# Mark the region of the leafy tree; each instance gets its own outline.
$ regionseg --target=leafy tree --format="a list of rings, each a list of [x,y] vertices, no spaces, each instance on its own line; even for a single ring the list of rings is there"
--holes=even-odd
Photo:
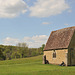
[[[42,54],[43,52],[43,50],[45,46],[45,44],[42,44],[41,51],[42,49]]]
[[[17,46],[8,46],[0,45],[0,60],[6,60],[4,59],[8,60],[13,59],[22,58],[34,56],[39,55],[43,53],[42,51],[44,47],[44,45],[41,46],[43,47],[37,48],[28,48],[27,44],[25,43],[18,43]]]
[[[0,51],[0,60],[5,60],[6,59],[1,50]]]
[[[27,57],[28,49],[28,47],[26,43],[18,43],[17,46],[19,47],[22,57],[23,59],[23,57]]]

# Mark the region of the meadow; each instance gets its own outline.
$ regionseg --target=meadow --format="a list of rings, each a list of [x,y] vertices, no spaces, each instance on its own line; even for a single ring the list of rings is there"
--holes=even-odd
[[[42,55],[41,55],[39,56],[38,56],[26,58],[14,59],[10,60],[0,61],[0,75],[75,75],[75,66],[70,66],[68,67],[55,65],[47,64],[42,64]]]

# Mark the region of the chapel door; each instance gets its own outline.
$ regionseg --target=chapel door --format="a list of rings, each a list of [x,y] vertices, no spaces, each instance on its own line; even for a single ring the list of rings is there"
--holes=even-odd
[[[46,64],[46,55],[44,55],[43,58],[43,64]]]

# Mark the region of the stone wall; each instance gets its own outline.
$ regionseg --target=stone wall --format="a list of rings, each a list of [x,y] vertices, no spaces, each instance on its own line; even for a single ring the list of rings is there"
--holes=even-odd
[[[46,51],[44,51],[44,55],[46,55],[46,60],[50,61],[49,62],[49,63],[54,64],[61,64],[63,60],[64,62],[67,66],[67,57],[68,49],[62,49],[60,50],[55,50],[56,54],[56,58],[53,58],[53,54],[54,50]]]
[[[68,65],[75,65],[75,30],[74,33],[72,37],[69,45],[68,56]]]

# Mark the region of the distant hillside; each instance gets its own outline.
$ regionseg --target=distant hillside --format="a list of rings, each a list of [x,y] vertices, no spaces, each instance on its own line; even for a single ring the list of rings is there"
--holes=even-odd
[[[43,54],[43,48],[42,47],[38,48],[28,48],[26,44],[27,43],[22,43],[22,45],[19,44],[18,46],[8,46],[0,45],[0,60],[9,60],[14,59],[23,58],[35,56]]]

